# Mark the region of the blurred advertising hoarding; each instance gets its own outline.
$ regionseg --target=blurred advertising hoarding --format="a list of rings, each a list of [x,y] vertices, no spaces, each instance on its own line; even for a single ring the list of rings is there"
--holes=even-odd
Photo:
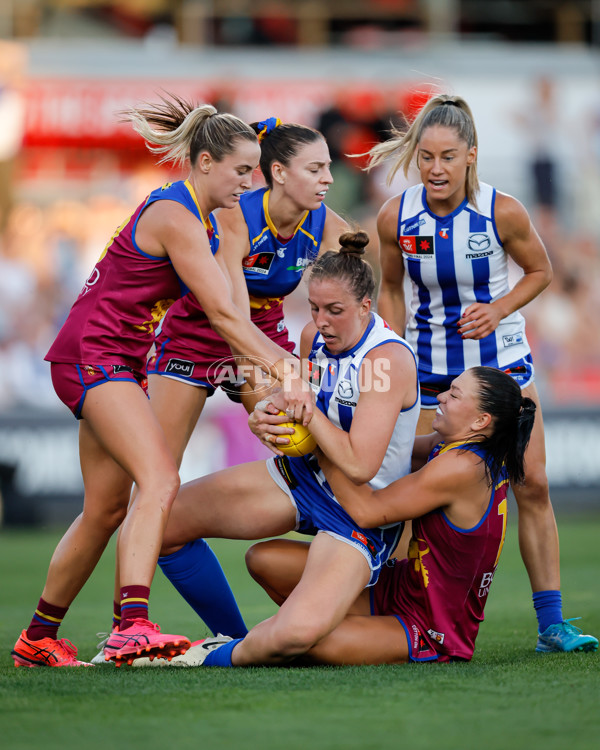
[[[228,107],[246,121],[260,120],[275,114],[284,122],[314,123],[319,113],[334,103],[354,114],[358,111],[368,117],[384,109],[412,110],[420,102],[424,102],[431,88],[405,82],[396,86],[360,83],[342,89],[331,81],[308,79],[282,81],[256,80],[224,80],[196,81],[181,79],[111,79],[47,78],[37,77],[30,80],[25,91],[26,103],[25,146],[102,146],[106,147],[143,146],[139,135],[132,130],[130,123],[119,122],[119,113],[130,107],[158,101],[160,95],[168,92],[195,103],[218,103],[218,109],[226,111]]]
[[[77,423],[69,414],[18,411],[0,416],[0,488],[4,504],[4,520],[6,524],[38,524],[67,521],[80,511],[83,490],[78,457]],[[600,463],[597,457],[597,447],[600,442],[600,412],[564,411],[549,410],[544,415],[547,450],[547,465],[552,497],[557,512],[572,509],[600,510]],[[181,469],[181,475],[184,482],[238,463],[265,458],[271,455],[248,430],[244,409],[230,404],[223,396],[224,406],[208,410],[194,432]]]
[[[410,118],[432,94],[441,91],[459,94],[469,101],[477,123],[480,143],[479,166],[480,177],[528,204],[528,164],[535,147],[535,134],[525,133],[519,123],[523,113],[531,110],[537,73],[526,66],[503,76],[503,64],[457,71],[449,64],[445,74],[419,73],[416,64],[389,64],[386,77],[371,70],[367,62],[355,69],[362,56],[358,52],[353,63],[317,74],[303,63],[295,69],[278,70],[277,61],[260,67],[260,76],[249,63],[247,69],[213,71],[193,77],[186,75],[152,76],[124,72],[124,76],[67,74],[45,75],[38,69],[32,71],[23,90],[26,106],[21,175],[30,188],[37,177],[51,176],[61,158],[68,165],[77,157],[88,164],[88,177],[94,179],[94,163],[104,165],[109,152],[115,155],[114,166],[121,172],[135,169],[141,161],[149,166],[156,161],[129,123],[119,122],[119,113],[130,107],[158,101],[161,93],[170,92],[195,103],[212,102],[221,111],[230,111],[250,123],[273,115],[284,121],[316,126],[322,113],[334,107],[355,123],[377,117],[388,122],[393,114],[401,112]],[[557,129],[552,145],[566,196],[565,210],[580,223],[598,232],[598,221],[586,208],[600,188],[596,188],[600,163],[597,146],[600,136],[600,86],[596,72],[576,75],[566,66],[551,73],[560,107]]]
[[[169,82],[122,81],[116,80],[99,81],[98,80],[62,79],[36,79],[30,81],[26,90],[26,114],[24,146],[92,146],[112,148],[139,145],[140,139],[129,123],[119,122],[119,112],[144,101],[156,101],[158,92],[174,90]],[[203,85],[179,85],[175,87],[179,96],[196,101],[210,101],[213,90]]]

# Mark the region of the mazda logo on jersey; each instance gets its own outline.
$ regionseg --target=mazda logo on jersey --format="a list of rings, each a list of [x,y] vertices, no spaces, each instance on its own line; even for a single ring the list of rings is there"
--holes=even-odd
[[[400,247],[404,253],[415,256],[426,256],[434,254],[434,240],[433,236],[422,236],[404,235],[399,237],[399,243]]]
[[[476,233],[469,235],[468,244],[469,249],[475,252],[481,252],[486,250],[490,247],[491,243],[490,236],[486,233]]]
[[[338,389],[337,387],[338,395],[343,399],[351,399],[353,396],[353,390],[352,383],[348,380],[341,380],[338,384]]]
[[[247,257],[241,262],[244,268],[260,274],[266,275],[268,274],[274,258],[275,253],[269,252],[260,252]]]

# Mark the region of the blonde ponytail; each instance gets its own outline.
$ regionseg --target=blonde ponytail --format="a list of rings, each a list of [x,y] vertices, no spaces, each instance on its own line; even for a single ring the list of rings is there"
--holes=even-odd
[[[158,164],[170,162],[177,167],[182,167],[188,158],[193,165],[200,151],[207,151],[216,161],[220,161],[235,149],[235,138],[241,138],[256,142],[257,136],[250,126],[234,115],[226,113],[218,113],[215,107],[209,104],[193,105],[170,93],[168,98],[161,96],[162,104],[149,105],[145,108],[132,108],[122,113],[122,120],[131,122],[134,129],[146,142],[148,149],[153,153],[162,154]]]
[[[370,170],[380,164],[393,158],[392,165],[387,177],[387,184],[390,185],[401,167],[406,177],[423,132],[426,128],[437,125],[454,129],[460,139],[464,141],[469,149],[478,145],[477,134],[471,110],[465,100],[457,96],[441,94],[430,99],[420,111],[408,129],[404,131],[394,128],[390,139],[373,147],[368,153],[369,158],[366,170]],[[467,166],[466,185],[467,199],[474,204],[479,190],[479,182],[477,172],[477,154],[473,163]]]

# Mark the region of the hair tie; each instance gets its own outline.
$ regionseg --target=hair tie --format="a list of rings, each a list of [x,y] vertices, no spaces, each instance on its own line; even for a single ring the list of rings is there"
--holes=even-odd
[[[258,139],[259,143],[263,141],[265,137],[269,135],[273,130],[282,124],[280,119],[275,117],[270,117],[263,121],[259,122],[258,125],[259,130],[258,135]]]
[[[447,100],[443,102],[439,105],[442,106],[447,105],[459,107],[459,104],[453,100]]]

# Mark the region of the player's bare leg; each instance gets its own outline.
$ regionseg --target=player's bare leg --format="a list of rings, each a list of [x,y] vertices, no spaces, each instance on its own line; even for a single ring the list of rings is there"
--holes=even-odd
[[[370,578],[369,567],[363,555],[356,548],[320,531],[311,543],[302,577],[274,616],[256,626],[235,648],[232,655],[232,665],[239,666],[258,664],[280,664],[285,663],[307,652],[340,624]]]

